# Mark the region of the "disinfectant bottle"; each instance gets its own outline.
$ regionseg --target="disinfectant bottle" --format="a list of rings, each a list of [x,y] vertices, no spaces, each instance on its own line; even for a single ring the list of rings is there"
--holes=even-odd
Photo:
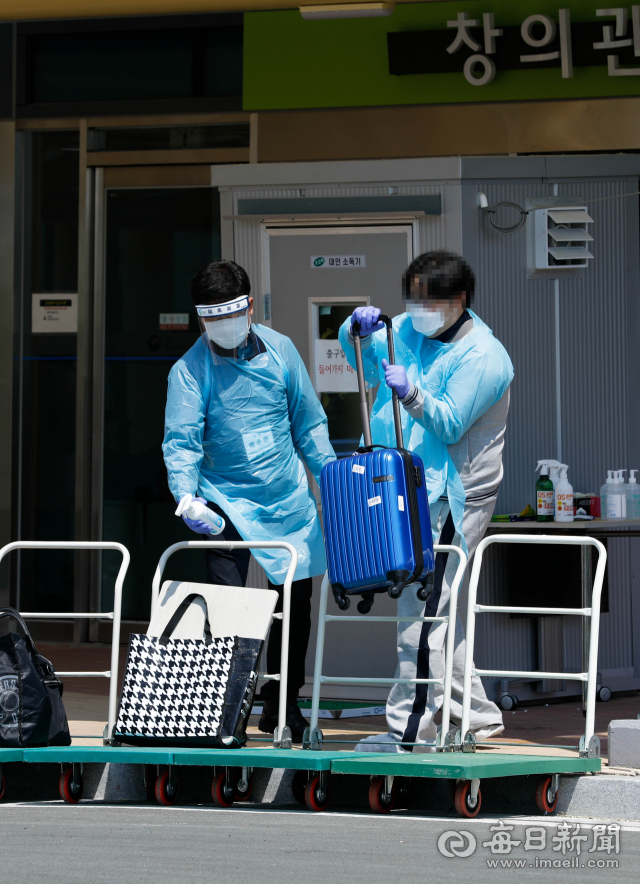
[[[607,519],[607,495],[610,487],[613,483],[613,470],[608,470],[606,482],[601,488],[600,494],[601,502],[601,519]]]
[[[176,511],[175,516],[181,516],[185,513],[189,519],[202,521],[211,527],[211,534],[216,535],[222,532],[225,527],[225,520],[202,503],[194,498],[192,494],[187,494],[181,500]]]
[[[627,504],[627,519],[640,519],[640,486],[637,482],[635,475],[639,470],[629,470],[630,475],[629,482],[626,490]]]
[[[554,494],[555,498],[555,519],[559,522],[570,522],[574,521],[573,489],[568,480],[567,476],[568,466],[561,463],[560,468],[560,480],[556,486]]]
[[[554,520],[554,492],[553,485],[549,476],[549,461],[542,460],[537,463],[536,471],[540,468],[540,476],[536,484],[536,516],[538,522],[546,522]]]
[[[556,460],[548,460],[547,462],[549,466],[549,475],[553,486],[554,492],[557,485],[560,480],[560,472],[561,464]]]
[[[606,519],[622,519],[626,518],[626,493],[624,487],[624,479],[620,475],[620,471],[614,471],[614,475],[613,484],[607,489],[607,504]]]

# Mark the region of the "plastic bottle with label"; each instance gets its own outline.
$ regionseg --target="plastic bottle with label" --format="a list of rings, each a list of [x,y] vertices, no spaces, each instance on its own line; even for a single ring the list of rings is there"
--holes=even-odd
[[[607,497],[608,491],[613,482],[613,471],[608,469],[606,483],[601,487],[600,494],[601,516],[602,520],[607,518]]]
[[[555,520],[559,522],[570,522],[574,521],[573,489],[567,478],[568,465],[560,464],[560,477],[554,493],[555,501]]]
[[[637,482],[635,475],[639,470],[629,470],[630,476],[628,485],[626,486],[627,508],[627,519],[640,519],[640,486]]]
[[[225,527],[225,520],[202,503],[194,498],[192,494],[187,494],[181,500],[176,511],[175,516],[181,516],[185,513],[188,518],[205,522],[211,529],[210,534],[216,535],[222,532]]]
[[[536,471],[540,469],[540,476],[536,484],[536,518],[538,522],[546,522],[554,520],[554,491],[553,484],[549,476],[549,461],[542,460],[537,463]]]
[[[549,468],[549,475],[553,486],[554,492],[556,487],[560,480],[560,470],[562,465],[556,459],[551,459],[547,461]]]
[[[606,518],[610,520],[621,519],[626,518],[626,493],[624,485],[624,478],[620,476],[620,471],[613,471],[614,478],[612,485],[607,489],[606,510]]]

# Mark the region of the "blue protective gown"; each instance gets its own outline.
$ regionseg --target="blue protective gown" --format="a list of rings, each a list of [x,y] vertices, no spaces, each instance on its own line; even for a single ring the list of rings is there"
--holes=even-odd
[[[421,457],[424,462],[430,506],[442,496],[448,497],[455,526],[464,543],[463,516],[466,496],[459,476],[448,451],[448,445],[458,442],[477,419],[502,398],[513,378],[513,367],[508,353],[482,320],[469,309],[475,327],[458,342],[444,343],[428,338],[414,329],[408,313],[393,318],[394,339],[396,362],[405,368],[410,382],[419,388],[424,398],[423,420],[415,420],[401,407],[404,447]],[[363,347],[363,360],[366,380],[369,386],[381,385],[370,417],[373,443],[396,447],[392,405],[392,389],[386,386],[382,358],[388,359],[386,329],[373,333],[369,346]],[[351,365],[355,366],[355,353],[348,336],[351,321],[350,317],[340,328],[339,339]]]
[[[316,502],[310,489],[301,456],[318,482],[322,466],[336,458],[327,431],[327,419],[299,355],[290,339],[262,325],[252,325],[267,350],[248,360],[213,356],[204,334],[173,367],[169,375],[163,451],[171,491],[177,502],[187,493],[198,495],[221,506],[244,540],[287,540],[297,548],[299,557],[295,580],[324,573],[327,565]],[[284,550],[256,550],[252,552],[274,584],[283,584],[291,556]]]

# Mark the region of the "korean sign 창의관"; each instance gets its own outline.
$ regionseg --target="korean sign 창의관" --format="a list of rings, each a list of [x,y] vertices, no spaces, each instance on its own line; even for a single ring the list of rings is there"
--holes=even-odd
[[[314,347],[314,385],[317,392],[357,392],[358,388],[356,372],[348,363],[343,349],[338,339],[316,339]]]
[[[338,255],[328,256],[330,255],[317,256],[311,255],[310,262],[311,269],[334,269],[343,268],[350,269],[366,267],[366,256],[362,255]]]
[[[640,76],[640,4],[595,9],[596,20],[591,22],[572,22],[570,9],[559,7],[554,15],[533,13],[524,17],[520,26],[499,26],[492,11],[472,16],[463,11],[457,13],[456,18],[447,21],[447,30],[388,32],[389,74],[400,76],[409,74],[459,72],[474,86],[485,86],[493,81],[498,71],[557,67],[562,78],[573,79],[575,67],[605,66],[609,77]]]

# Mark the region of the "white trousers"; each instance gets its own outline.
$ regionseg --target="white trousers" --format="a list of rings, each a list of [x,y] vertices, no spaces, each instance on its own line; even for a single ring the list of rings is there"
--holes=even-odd
[[[389,732],[394,739],[408,743],[434,743],[437,733],[434,716],[442,704],[444,688],[440,685],[397,684],[392,688],[387,702],[386,713]],[[397,678],[442,678],[444,674],[446,623],[398,623],[398,655]],[[419,601],[413,588],[406,588],[398,602],[398,616],[439,616],[448,614],[451,586],[458,563],[456,555],[439,553],[436,557],[435,586],[426,604]],[[497,705],[489,701],[479,677],[475,677],[472,682],[470,725],[471,730],[502,724],[502,714]],[[456,619],[455,646],[453,665],[451,711],[452,724],[459,725],[462,713],[462,697],[465,644],[464,632],[459,612]],[[483,507],[465,507],[463,529],[471,564],[472,556],[490,521],[495,502]],[[460,546],[460,537],[455,530],[447,501],[438,501],[431,508],[431,522],[441,544]]]

